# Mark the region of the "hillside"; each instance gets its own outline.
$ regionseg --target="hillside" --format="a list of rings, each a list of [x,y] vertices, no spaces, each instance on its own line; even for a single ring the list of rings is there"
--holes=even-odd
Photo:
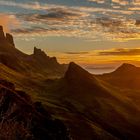
[[[123,63],[125,64],[123,64],[113,72],[107,74],[99,75],[98,77],[103,80],[115,86],[120,88],[131,89],[139,90],[140,88],[140,67],[137,67],[131,64]]]
[[[119,139],[123,140],[125,139],[130,140],[134,139],[136,140],[140,138],[138,130],[140,129],[139,122],[140,124],[140,112],[136,105],[124,95],[121,95],[121,92],[117,89],[93,76],[89,73],[76,64],[72,62],[69,67],[63,79],[55,82],[53,86],[51,85],[48,92],[52,92],[51,94],[55,100],[58,100],[57,104],[63,106],[71,112],[71,116],[67,115],[69,113],[65,111],[63,113],[64,117],[67,116],[67,122],[74,136],[72,136],[76,138],[85,140],[83,132],[87,130],[90,133],[86,137],[87,140],[94,139],[108,139]],[[74,120],[68,119],[70,116],[74,118],[72,119]],[[80,130],[83,134],[77,134]],[[99,135],[98,130],[102,131]],[[80,120],[76,117],[80,116]],[[83,127],[81,126],[83,122]],[[78,122],[79,128],[77,125]]]

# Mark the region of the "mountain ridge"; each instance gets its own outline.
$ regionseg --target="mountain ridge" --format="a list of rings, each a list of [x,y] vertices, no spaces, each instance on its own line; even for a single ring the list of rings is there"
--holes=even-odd
[[[33,54],[29,55],[26,54],[15,48],[14,40],[12,35],[8,33],[6,33],[6,36],[5,36],[2,25],[1,27],[0,25],[0,43],[1,41],[0,48],[0,62],[12,69],[19,72],[26,73],[31,73],[31,72],[35,74],[35,73],[39,73],[43,78],[44,73],[46,76],[47,74],[55,77],[59,76],[58,77],[62,76],[65,71],[67,67],[67,65],[61,64],[59,64],[56,58],[47,56],[47,54],[43,51],[42,50],[35,47],[34,48]],[[9,61],[10,59],[10,63]]]

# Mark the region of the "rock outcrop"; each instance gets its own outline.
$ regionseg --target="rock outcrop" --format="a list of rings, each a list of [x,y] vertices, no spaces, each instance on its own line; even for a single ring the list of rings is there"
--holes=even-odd
[[[34,50],[33,55],[37,57],[47,57],[47,54],[43,51],[42,50],[35,47],[34,46]]]
[[[6,45],[10,44],[11,46],[15,46],[14,43],[13,36],[11,34],[7,33],[6,32],[6,37],[3,30],[3,28],[4,27],[0,26],[0,41],[1,45]]]
[[[66,66],[58,63],[56,58],[54,57],[50,57],[43,51],[42,50],[35,47],[34,48],[33,54],[29,55],[26,54],[22,52],[16,48],[14,42],[13,37],[12,35],[8,33],[4,34],[3,28],[4,27],[0,26],[0,63],[1,63],[10,68],[19,72],[28,73],[28,72],[31,73],[31,72],[40,73],[39,75],[45,74],[46,73],[50,75],[62,76],[63,76],[64,73],[66,69]]]
[[[43,68],[47,67],[47,68],[52,70],[55,69],[60,69],[62,67],[57,61],[56,57],[50,57],[43,51],[42,50],[35,47],[34,46],[34,51],[32,56],[33,56],[37,63],[39,63],[40,67],[45,67]]]
[[[13,46],[15,46],[14,42],[13,37],[11,34],[7,33],[6,34],[6,41],[12,45]]]
[[[0,80],[0,131],[0,139],[11,140],[11,139],[16,140],[16,139],[25,140],[29,140],[27,139],[34,140],[69,140],[67,129],[63,123],[59,120],[52,118],[52,117],[46,110],[40,102],[35,102],[34,104],[29,95],[22,91],[17,91],[12,83],[8,82],[4,80]]]
[[[0,26],[0,41],[4,41],[5,39],[4,30],[3,32],[3,28],[4,27]]]

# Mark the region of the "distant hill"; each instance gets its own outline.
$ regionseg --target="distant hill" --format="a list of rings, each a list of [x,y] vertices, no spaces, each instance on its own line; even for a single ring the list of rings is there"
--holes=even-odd
[[[120,88],[131,89],[140,89],[140,67],[137,67],[131,64],[123,63],[125,64],[123,64],[113,72],[107,74],[99,75],[98,77],[103,80],[115,86]]]

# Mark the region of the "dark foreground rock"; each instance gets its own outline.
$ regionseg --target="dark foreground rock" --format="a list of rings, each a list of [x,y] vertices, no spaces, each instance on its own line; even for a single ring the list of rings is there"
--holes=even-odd
[[[60,120],[54,119],[52,117],[46,110],[42,105],[40,102],[37,102],[33,103],[29,95],[22,91],[16,91],[14,86],[12,83],[2,80],[0,80],[0,139],[3,140],[54,140],[69,140],[67,129],[63,123]]]

